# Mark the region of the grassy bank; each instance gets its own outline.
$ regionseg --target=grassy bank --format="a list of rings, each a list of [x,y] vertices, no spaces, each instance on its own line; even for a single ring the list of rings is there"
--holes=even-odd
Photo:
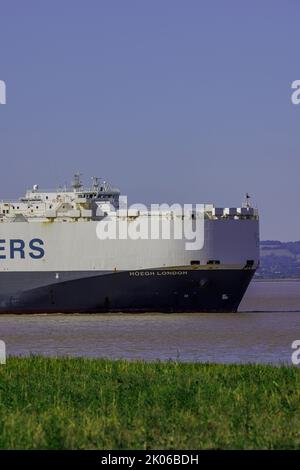
[[[0,448],[8,449],[186,449],[219,448],[223,449],[262,448],[300,448],[300,368],[275,368],[267,366],[234,366],[168,363],[153,363],[76,359],[46,359],[37,356],[27,359],[11,358],[5,366],[0,366]]]

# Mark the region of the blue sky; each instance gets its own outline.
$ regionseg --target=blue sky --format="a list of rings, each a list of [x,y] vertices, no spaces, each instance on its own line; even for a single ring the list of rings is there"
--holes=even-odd
[[[0,78],[7,84],[7,105],[0,105],[0,199],[22,195],[27,186],[37,183],[46,188],[69,182],[74,171],[82,171],[88,183],[91,175],[98,175],[120,187],[132,202],[213,202],[219,206],[239,206],[247,190],[251,194],[261,213],[261,238],[300,240],[300,107],[291,103],[291,83],[300,77],[299,58],[300,20],[300,2],[295,0],[251,1],[140,0],[32,1],[0,0]]]

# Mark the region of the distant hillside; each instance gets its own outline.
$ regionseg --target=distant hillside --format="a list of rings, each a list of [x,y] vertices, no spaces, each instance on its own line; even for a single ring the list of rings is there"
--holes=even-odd
[[[260,267],[256,274],[255,278],[300,278],[300,241],[294,242],[284,242],[269,240],[260,242],[260,252],[261,258],[260,263]]]

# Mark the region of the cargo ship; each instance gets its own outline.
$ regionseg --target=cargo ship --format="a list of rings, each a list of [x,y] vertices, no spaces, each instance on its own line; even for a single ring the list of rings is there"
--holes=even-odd
[[[80,175],[76,174],[71,186],[52,190],[42,190],[36,184],[16,201],[0,201],[0,313],[78,313],[117,312],[235,312],[259,264],[259,219],[257,209],[252,208],[248,198],[239,208],[216,207],[212,204],[203,204],[201,212],[203,241],[199,249],[187,249],[186,239],[150,237],[143,239],[126,237],[104,238],[99,235],[99,227],[108,222],[128,224],[156,221],[162,223],[172,220],[182,225],[188,217],[194,222],[198,215],[196,210],[180,213],[170,210],[140,210],[120,206],[120,190],[94,177],[90,188],[83,186]]]

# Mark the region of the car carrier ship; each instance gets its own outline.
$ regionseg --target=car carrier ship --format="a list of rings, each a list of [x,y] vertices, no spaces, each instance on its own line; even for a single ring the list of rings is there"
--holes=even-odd
[[[197,250],[186,250],[186,240],[170,239],[99,239],[98,224],[110,220],[120,220],[127,222],[157,219],[164,220],[177,218],[176,212],[162,210],[154,212],[119,208],[120,191],[94,177],[91,189],[82,185],[79,175],[75,175],[72,187],[43,192],[36,184],[17,201],[0,202],[0,313],[151,312],[235,312],[259,263],[259,223],[257,210],[250,206],[248,198],[239,208],[221,208],[208,204],[203,205],[203,245]],[[195,217],[195,212],[178,216],[183,223],[185,217]]]

